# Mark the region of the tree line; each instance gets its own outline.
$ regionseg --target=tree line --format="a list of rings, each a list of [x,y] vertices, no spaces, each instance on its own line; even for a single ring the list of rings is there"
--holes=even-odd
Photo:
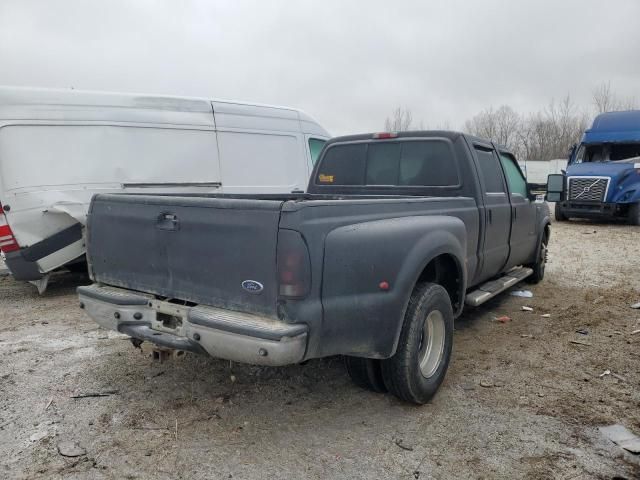
[[[547,106],[537,112],[525,113],[516,112],[513,108],[507,105],[485,109],[466,121],[461,129],[467,133],[489,139],[510,149],[522,160],[546,160],[566,158],[570,146],[579,142],[584,131],[591,123],[593,117],[601,112],[627,110],[638,108],[637,98],[620,98],[611,88],[610,83],[603,83],[592,91],[592,104],[586,108],[580,108],[573,103],[569,94],[560,101],[551,100]],[[422,122],[417,126],[414,122],[412,112],[407,108],[398,107],[385,121],[385,130],[390,131],[403,131],[415,129],[423,129]],[[439,128],[449,129],[448,124]]]

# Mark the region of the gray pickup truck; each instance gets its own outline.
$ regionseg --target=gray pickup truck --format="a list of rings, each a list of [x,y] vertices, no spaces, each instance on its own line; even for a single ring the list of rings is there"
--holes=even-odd
[[[550,219],[547,204],[534,202],[513,154],[485,140],[453,132],[433,131],[355,135],[329,140],[317,161],[306,193],[283,195],[96,195],[91,204],[87,229],[89,270],[95,284],[78,289],[81,307],[102,326],[163,347],[202,353],[239,362],[276,366],[339,354],[345,356],[348,373],[358,385],[377,392],[388,391],[409,402],[425,403],[435,394],[445,375],[451,354],[454,318],[462,312],[464,305],[477,306],[523,279],[538,283],[544,276]]]

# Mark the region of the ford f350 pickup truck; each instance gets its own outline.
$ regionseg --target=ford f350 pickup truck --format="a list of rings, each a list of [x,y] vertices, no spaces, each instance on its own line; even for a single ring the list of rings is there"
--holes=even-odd
[[[544,276],[550,220],[547,204],[534,202],[513,154],[482,139],[452,132],[432,131],[357,135],[331,139],[323,149],[305,193],[288,195],[155,195],[103,194],[94,196],[88,218],[88,262],[94,285],[78,288],[80,306],[102,326],[157,345],[247,363],[276,366],[339,354],[346,356],[347,369],[356,384],[377,392],[388,391],[409,402],[425,403],[435,394],[445,375],[451,355],[454,318],[462,312],[464,305],[477,306],[523,279],[538,283]]]

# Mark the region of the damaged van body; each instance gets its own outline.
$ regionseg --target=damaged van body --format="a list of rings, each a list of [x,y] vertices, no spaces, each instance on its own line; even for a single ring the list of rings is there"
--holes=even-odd
[[[97,193],[169,193],[192,194],[223,193],[288,193],[305,189],[313,161],[329,134],[310,117],[294,109],[206,99],[0,87],[0,248],[6,264],[16,279],[33,282],[42,292],[46,287],[49,273],[62,267],[84,268],[85,249],[84,232],[88,207],[92,196]]]

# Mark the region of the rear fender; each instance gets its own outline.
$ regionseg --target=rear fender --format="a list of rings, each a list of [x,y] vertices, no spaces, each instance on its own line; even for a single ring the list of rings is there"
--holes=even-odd
[[[322,287],[322,301],[324,313],[321,347],[321,356],[336,354],[347,354],[375,358],[388,358],[395,351],[407,306],[412,292],[426,265],[438,255],[449,254],[456,260],[462,278],[459,284],[460,292],[464,292],[466,281],[463,267],[466,249],[466,227],[460,218],[449,216],[410,216],[349,225],[335,229],[326,237]]]

